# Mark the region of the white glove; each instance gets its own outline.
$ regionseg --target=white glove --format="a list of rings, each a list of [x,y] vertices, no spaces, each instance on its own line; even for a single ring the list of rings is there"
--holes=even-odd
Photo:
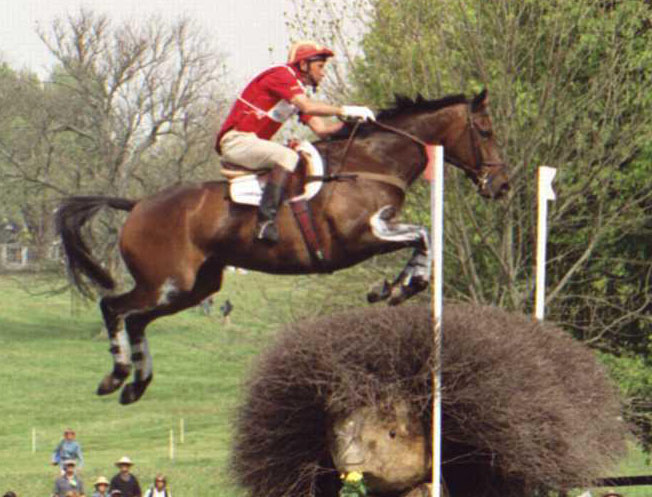
[[[358,119],[364,121],[368,120],[375,121],[375,116],[372,110],[367,107],[361,106],[350,106],[346,105],[342,107],[343,114],[342,117],[346,119]]]

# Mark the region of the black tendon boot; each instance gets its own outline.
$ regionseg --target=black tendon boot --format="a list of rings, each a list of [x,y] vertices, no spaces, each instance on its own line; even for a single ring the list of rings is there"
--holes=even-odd
[[[274,244],[278,242],[279,238],[278,230],[275,221],[284,192],[285,187],[290,174],[290,172],[279,166],[274,166],[264,190],[258,212],[258,221],[255,230],[255,239],[269,243]]]

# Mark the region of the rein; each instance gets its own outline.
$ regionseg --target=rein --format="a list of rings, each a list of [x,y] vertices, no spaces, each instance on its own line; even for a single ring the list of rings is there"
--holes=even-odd
[[[480,151],[474,131],[476,129],[481,136],[483,132],[473,120],[470,105],[469,103],[466,108],[467,126],[469,131],[471,146],[474,155],[476,177],[478,182],[483,185],[492,180],[488,171],[482,172],[482,167],[503,167],[506,165],[501,162],[494,162],[484,161],[481,156]],[[376,121],[371,122],[379,127],[396,134],[403,136],[420,145],[425,148],[429,145],[414,135],[404,130]],[[471,175],[471,171],[468,171],[468,166],[455,158],[445,153],[444,160],[449,163],[456,166]]]
[[[407,192],[408,182],[396,176],[380,173],[375,173],[363,171],[353,173],[338,175],[349,179],[364,178],[392,185],[405,192]],[[408,132],[374,120],[371,122],[379,127],[391,132],[405,137],[420,145],[425,148],[427,144],[417,137]],[[344,152],[340,161],[341,166],[343,166],[355,136],[360,125],[361,121],[356,121],[353,129],[347,141]]]
[[[474,130],[482,135],[483,132],[473,120],[471,114],[470,103],[466,107],[467,126],[470,136],[470,142],[474,157],[475,167],[473,171],[469,171],[468,166],[450,155],[444,154],[444,160],[449,163],[465,171],[479,183],[483,185],[491,180],[489,171],[482,172],[483,167],[504,167],[504,163],[500,162],[489,162],[482,159]],[[395,176],[379,173],[374,173],[362,171],[347,175],[347,179],[358,177],[365,178],[389,184],[398,187],[404,192],[407,190],[408,182]],[[390,132],[406,138],[419,145],[425,149],[429,144],[413,134],[402,129],[374,120],[371,124]],[[340,163],[343,166],[355,136],[360,125],[360,121],[356,121],[353,129],[347,141]]]

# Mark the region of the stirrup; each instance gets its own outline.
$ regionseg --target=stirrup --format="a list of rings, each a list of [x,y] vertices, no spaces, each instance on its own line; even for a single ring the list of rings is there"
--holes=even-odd
[[[279,240],[279,235],[277,227],[273,220],[269,220],[265,221],[259,221],[256,227],[255,240],[256,241],[266,242],[272,244],[276,244]]]

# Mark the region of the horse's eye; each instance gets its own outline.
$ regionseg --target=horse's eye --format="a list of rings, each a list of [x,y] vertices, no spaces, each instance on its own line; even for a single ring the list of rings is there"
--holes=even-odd
[[[480,135],[482,137],[487,139],[491,137],[492,136],[492,132],[489,128],[489,130],[478,128],[478,132]]]
[[[390,438],[394,439],[395,438],[397,434],[395,430],[393,429],[389,431],[389,434]]]

